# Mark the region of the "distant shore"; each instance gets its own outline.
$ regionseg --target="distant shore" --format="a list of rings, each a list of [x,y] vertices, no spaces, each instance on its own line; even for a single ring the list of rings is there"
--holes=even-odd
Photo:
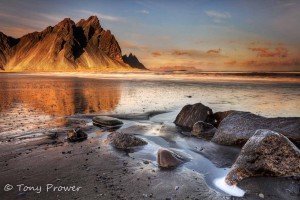
[[[207,82],[241,82],[272,83],[300,83],[300,72],[188,72],[184,71],[170,72],[148,71],[121,71],[117,72],[1,72],[6,75],[43,76],[72,77],[84,78],[103,79],[109,79],[132,80],[155,80],[159,81],[166,80],[174,81]]]

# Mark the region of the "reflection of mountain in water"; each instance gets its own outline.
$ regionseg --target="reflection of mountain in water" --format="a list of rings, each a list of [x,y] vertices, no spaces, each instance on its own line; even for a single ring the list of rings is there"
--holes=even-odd
[[[0,113],[8,109],[13,108],[15,104],[20,103],[32,110],[44,112],[45,114],[56,115],[72,115],[78,113],[89,113],[114,110],[118,104],[120,99],[120,94],[119,83],[103,80],[103,81],[88,79],[64,78],[48,78],[24,77],[17,80],[9,78],[1,78],[0,87]]]

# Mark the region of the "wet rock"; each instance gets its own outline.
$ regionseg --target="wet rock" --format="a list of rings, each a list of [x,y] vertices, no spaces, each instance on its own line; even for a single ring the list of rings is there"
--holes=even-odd
[[[268,130],[257,130],[255,134],[251,137],[241,150],[241,152],[233,166],[231,170],[226,177],[226,182],[231,185],[235,184],[243,179],[248,177],[259,176],[300,176],[300,151],[288,138],[281,134]]]
[[[261,129],[266,129],[281,133],[290,139],[293,143],[299,144],[300,140],[300,117],[288,117],[268,118],[253,114],[249,112],[233,112],[225,118],[223,120],[220,124],[212,140],[214,142],[225,145],[240,145],[245,144],[250,137],[254,134],[256,130]]]
[[[78,128],[76,129],[75,129],[72,131],[68,132],[67,139],[71,142],[77,142],[82,141],[86,139],[87,139],[87,135],[82,129]]]
[[[180,161],[180,156],[166,149],[162,149],[162,148],[158,150],[157,157],[157,162],[159,167],[164,168],[172,168],[176,167],[182,163],[181,159]]]
[[[192,134],[193,135],[197,137],[208,139],[210,140],[214,135],[217,129],[211,124],[203,122],[204,121],[198,121],[200,122],[196,122],[193,127]]]
[[[123,124],[123,122],[115,118],[106,116],[97,116],[92,119],[93,120],[93,124],[97,126],[103,127],[114,128],[118,128],[122,126]]]
[[[264,199],[285,200],[299,200],[300,192],[300,178],[290,177],[268,177],[264,176],[266,177],[251,177],[243,180],[236,185],[247,193],[244,195],[245,199],[251,199],[259,200],[259,194],[263,194],[264,195]]]
[[[205,122],[212,123],[214,122],[212,110],[208,107],[200,103],[199,103],[192,105],[188,105],[184,106],[180,112],[177,116],[174,122],[177,126],[179,126],[188,130],[192,130],[193,126],[196,122],[201,121]]]
[[[48,138],[53,140],[58,138],[58,133],[56,132],[52,133],[51,132],[48,136]]]
[[[238,111],[232,110],[228,110],[230,111],[217,112],[213,114],[214,118],[214,124],[217,128],[218,127],[222,120],[232,113],[236,112]]]
[[[142,139],[139,138],[133,135],[126,134],[117,132],[112,132],[108,137],[109,140],[113,146],[119,149],[126,150],[134,147],[146,145],[148,143]]]

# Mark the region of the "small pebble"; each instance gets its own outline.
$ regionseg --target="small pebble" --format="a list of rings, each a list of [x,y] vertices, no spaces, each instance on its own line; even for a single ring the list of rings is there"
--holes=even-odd
[[[259,192],[259,197],[262,198],[264,198],[264,194],[260,193]]]

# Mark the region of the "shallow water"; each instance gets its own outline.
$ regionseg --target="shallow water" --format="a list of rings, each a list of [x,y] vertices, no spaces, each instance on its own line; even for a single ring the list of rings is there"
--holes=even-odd
[[[300,81],[291,83],[287,82],[274,83],[270,82],[228,82],[220,80],[220,82],[207,82],[203,81],[197,82],[146,80],[125,80],[91,79],[87,78],[35,76],[12,74],[0,75],[0,137],[14,137],[23,138],[57,126],[66,126],[65,116],[86,117],[98,114],[112,114],[141,113],[156,110],[169,111],[168,113],[157,115],[147,120],[124,120],[125,124],[120,131],[139,125],[147,128],[135,132],[148,141],[149,145],[129,155],[144,160],[149,160],[156,165],[156,152],[161,147],[170,148],[190,159],[181,168],[181,170],[189,169],[203,174],[208,185],[216,190],[237,196],[244,194],[237,188],[229,187],[224,184],[224,178],[228,172],[228,168],[218,167],[200,153],[196,148],[207,145],[209,142],[183,136],[171,130],[175,127],[172,122],[182,106],[200,102],[210,107],[214,111],[237,110],[248,111],[265,116],[272,117],[282,116],[287,117],[300,116]],[[162,130],[163,125],[170,130]]]

